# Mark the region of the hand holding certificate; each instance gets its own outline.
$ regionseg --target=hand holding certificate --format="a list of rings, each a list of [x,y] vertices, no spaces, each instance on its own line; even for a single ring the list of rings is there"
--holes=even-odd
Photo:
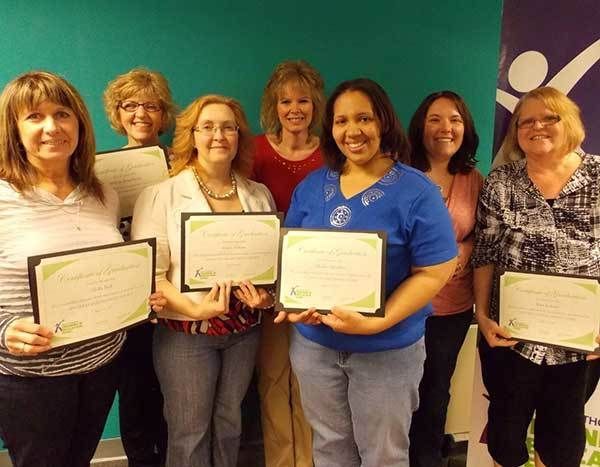
[[[385,237],[384,233],[293,229],[283,229],[281,245],[281,261],[277,294],[278,300],[277,308],[290,312],[304,311],[311,308],[326,312],[337,306],[347,310],[356,311],[368,316],[384,316],[385,286],[383,280],[385,273]]]
[[[597,279],[564,275],[539,274],[526,272],[505,271],[500,278],[500,313],[499,324],[509,330],[512,339],[558,346],[588,353],[595,352],[598,345],[595,340],[600,328],[600,285]]]
[[[29,278],[35,321],[51,329],[54,333],[51,347],[59,347],[119,331],[149,319],[149,297],[154,289],[155,238],[137,241],[37,256],[28,258]]]
[[[131,217],[136,200],[142,190],[147,187],[168,179],[169,174],[166,154],[160,146],[148,146],[144,147],[127,148],[100,153],[96,155],[95,168],[96,174],[100,180],[113,188],[118,193],[120,202],[120,218]]]

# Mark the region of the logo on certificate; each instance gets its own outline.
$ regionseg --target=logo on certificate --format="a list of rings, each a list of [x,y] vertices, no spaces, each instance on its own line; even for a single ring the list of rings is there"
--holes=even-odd
[[[290,287],[289,297],[293,297],[298,298],[303,298],[312,296],[312,292],[309,289],[303,288],[297,285]]]
[[[204,270],[204,268],[200,267],[202,268],[196,269],[194,276],[195,279],[204,280],[205,280],[216,275],[215,271],[208,270]]]
[[[509,318],[507,324],[508,327],[518,331],[519,330],[526,330],[530,327],[526,324],[527,323],[521,322],[516,318]]]

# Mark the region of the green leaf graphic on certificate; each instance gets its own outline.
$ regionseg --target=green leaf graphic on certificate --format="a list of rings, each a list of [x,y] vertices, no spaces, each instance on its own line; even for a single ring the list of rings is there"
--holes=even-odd
[[[190,224],[190,232],[193,232],[206,226],[209,224],[213,224],[216,222],[214,221],[192,221]]]
[[[277,227],[277,222],[273,220],[261,220],[259,222],[275,230]]]
[[[143,257],[146,258],[148,257],[148,251],[150,251],[146,248],[140,248],[142,249],[130,250],[127,252],[130,253],[138,255]]]
[[[529,278],[511,276],[509,277],[504,278],[504,285],[507,287],[515,284],[519,282],[530,280]]]
[[[274,274],[274,267],[272,266],[264,272],[260,274],[249,279],[251,281],[268,280],[273,278]]]
[[[147,300],[143,300],[145,301],[139,306],[137,310],[124,319],[121,323],[125,323],[131,321],[140,317],[148,314],[148,304]]]
[[[55,336],[52,337],[51,342],[52,344],[59,345],[63,345],[63,343],[69,341],[71,338],[67,336],[64,337],[55,335]]]
[[[574,282],[572,283],[590,292],[595,295],[596,294],[597,294],[598,289],[598,285],[599,284],[595,283]]]
[[[153,150],[155,151],[145,151],[141,152],[142,155],[146,155],[158,158],[161,158],[161,155],[158,149]]]
[[[289,296],[286,296],[285,298],[285,302],[288,303],[297,304],[301,304],[303,303],[294,299]]]
[[[377,245],[378,241],[377,239],[367,238],[360,238],[358,240],[364,243],[365,243],[371,247],[375,250],[377,249]]]
[[[46,280],[56,272],[65,267],[79,260],[69,260],[71,261],[66,261],[43,266],[42,271],[43,269],[43,279]]]
[[[588,346],[592,346],[594,343],[594,332],[590,332],[590,333],[584,335],[576,338],[568,339],[563,339],[561,342],[567,343],[584,345]]]
[[[311,237],[307,236],[294,236],[292,237],[287,237],[287,248],[289,248],[294,245],[305,240],[311,239]]]
[[[375,293],[371,292],[369,295],[357,301],[350,303],[345,304],[344,306],[364,307],[368,307],[370,308],[375,306]]]

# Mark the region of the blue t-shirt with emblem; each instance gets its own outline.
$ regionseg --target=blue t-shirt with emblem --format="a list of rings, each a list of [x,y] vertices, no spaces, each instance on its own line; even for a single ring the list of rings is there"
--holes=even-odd
[[[438,187],[419,171],[400,163],[395,163],[379,181],[348,199],[341,193],[339,174],[331,169],[323,168],[313,172],[295,189],[285,223],[286,227],[319,228],[350,230],[384,230],[387,234],[386,267],[386,293],[388,297],[410,274],[411,267],[425,267],[445,262],[458,255],[451,221]],[[300,333],[306,338],[332,349],[350,352],[372,352],[406,347],[418,341],[424,334],[425,319],[431,314],[431,305],[429,304],[407,318],[377,335],[351,335],[336,332],[324,325],[295,325]]]

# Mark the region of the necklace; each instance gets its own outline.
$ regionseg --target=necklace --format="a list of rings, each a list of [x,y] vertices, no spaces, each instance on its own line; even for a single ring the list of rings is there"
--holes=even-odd
[[[232,172],[230,174],[231,188],[228,192],[221,194],[216,193],[209,188],[202,180],[198,174],[195,167],[192,164],[191,168],[194,175],[201,189],[205,193],[210,197],[214,199],[228,199],[234,196],[237,192],[237,186],[235,178]]]
[[[447,178],[440,180],[440,183],[431,176],[431,172],[426,172],[425,174],[439,189],[441,194],[444,201],[447,202],[450,195],[452,191],[455,175],[451,174],[449,178]]]

